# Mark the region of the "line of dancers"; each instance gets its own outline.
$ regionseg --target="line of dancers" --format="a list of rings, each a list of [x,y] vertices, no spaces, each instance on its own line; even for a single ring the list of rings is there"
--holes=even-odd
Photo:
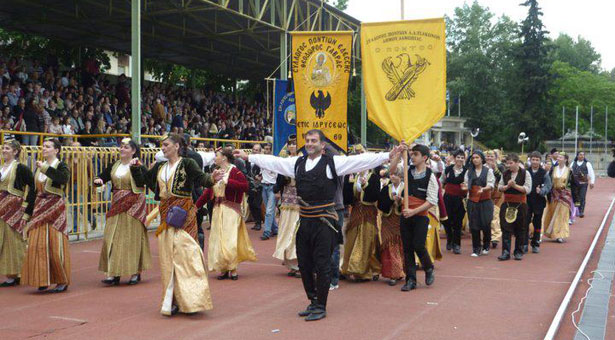
[[[498,260],[521,260],[529,247],[538,254],[542,235],[562,243],[569,235],[569,221],[574,204],[571,195],[574,174],[567,163],[567,155],[559,153],[556,161],[544,160],[537,151],[529,155],[529,166],[524,166],[515,154],[508,155],[501,165],[496,152],[472,151],[468,162],[464,151],[458,150],[447,157],[445,162],[423,145],[408,146],[403,142],[389,153],[365,153],[361,147],[356,148],[356,156],[339,156],[326,143],[321,130],[311,130],[305,137],[306,155],[297,155],[296,141],[289,141],[285,158],[266,155],[248,155],[242,151],[224,147],[209,155],[202,155],[203,166],[187,155],[188,145],[182,136],[172,134],[161,139],[162,156],[149,170],[141,164],[139,146],[129,138],[122,140],[119,160],[102,171],[92,182],[97,186],[112,182],[113,196],[107,219],[98,269],[106,274],[103,284],[118,285],[121,277],[129,277],[128,285],[139,284],[142,272],[152,267],[146,226],[145,188],[154,191],[162,221],[156,231],[159,245],[162,292],[160,312],[164,315],[199,312],[213,308],[207,276],[208,271],[219,272],[218,280],[237,280],[239,263],[257,260],[245,224],[247,212],[246,202],[250,184],[237,161],[242,160],[253,166],[279,174],[274,190],[281,195],[279,232],[273,256],[289,268],[289,276],[301,277],[310,305],[298,314],[311,322],[325,317],[328,292],[338,287],[338,277],[359,281],[378,280],[382,275],[392,287],[403,279],[402,292],[417,288],[417,267],[425,271],[425,286],[435,282],[435,261],[442,258],[439,233],[441,221],[447,234],[447,250],[461,255],[461,234],[465,223],[472,236],[472,256],[485,256],[500,242],[503,250]],[[5,141],[2,151],[3,162],[0,181],[0,273],[8,278],[1,286],[29,285],[43,291],[55,284],[52,293],[65,292],[70,284],[70,261],[64,190],[71,177],[68,165],[57,158],[62,148],[58,140],[49,138],[42,144],[43,161],[38,161],[34,176],[28,167],[18,162],[21,147],[16,140]],[[210,234],[206,261],[199,243],[197,211],[208,203],[212,204]],[[406,149],[411,154],[407,174],[399,160]],[[406,175],[409,199],[407,209],[403,201]],[[351,205],[350,218],[343,223],[345,205]],[[215,162],[215,170],[205,173],[202,167]],[[197,200],[193,194],[197,187],[205,188]],[[338,253],[341,243],[344,249],[342,261]],[[501,240],[491,238],[501,230]],[[515,249],[510,248],[515,235]]]

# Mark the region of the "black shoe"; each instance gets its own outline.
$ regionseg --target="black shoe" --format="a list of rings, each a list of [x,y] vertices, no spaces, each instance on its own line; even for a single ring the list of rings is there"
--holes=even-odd
[[[120,277],[118,276],[117,276],[110,279],[105,279],[100,281],[103,283],[109,285],[119,285],[120,281]]]
[[[225,272],[224,274],[217,276],[217,280],[222,280],[229,279],[229,276],[230,278],[229,272]]]
[[[138,284],[141,280],[141,277],[139,272],[136,277],[132,277],[129,281],[128,284],[130,285],[134,285]]]
[[[255,230],[261,230],[261,226],[260,224],[256,224],[250,229]]]
[[[397,280],[395,279],[391,279],[388,281],[388,285],[391,286],[395,286],[397,284]]]
[[[326,311],[322,310],[322,311],[312,313],[308,315],[305,319],[305,321],[315,321],[320,320],[326,317]]]
[[[527,254],[528,252],[528,245],[524,245],[522,246],[523,254]]]
[[[406,281],[406,283],[401,287],[401,291],[408,292],[406,291],[414,290],[416,287],[416,283],[413,281]]]
[[[236,275],[232,275],[231,274],[230,279],[234,281],[238,280],[238,274],[234,274]]]
[[[435,280],[434,269],[435,268],[431,268],[426,270],[425,271],[425,282],[427,286],[429,286],[433,284]]]
[[[532,246],[532,253],[535,253],[536,254],[540,252],[539,247],[537,246]]]
[[[498,243],[499,242],[491,242],[491,249],[497,249]]]
[[[581,218],[584,218],[584,213],[582,213],[578,216]]]
[[[498,260],[501,261],[505,261],[510,260],[510,253],[508,251],[504,251],[501,256],[498,257]]]
[[[6,281],[0,284],[0,287],[9,287],[16,286],[20,284],[20,278],[16,278],[11,282]]]
[[[67,290],[68,286],[69,285],[59,285],[50,291],[53,293],[58,293],[65,292]]]
[[[514,254],[514,259],[518,261],[522,260],[523,256],[524,255],[520,252],[518,252]]]
[[[266,240],[268,240],[271,238],[268,236],[264,235],[259,238],[264,241]]]
[[[38,291],[44,291],[48,289],[48,286],[41,286],[43,287],[38,287]]]
[[[461,249],[459,245],[454,245],[453,249],[453,253],[456,254],[461,254]]]
[[[271,237],[275,237],[279,234],[277,232],[273,232]]]
[[[344,274],[340,274],[339,276],[339,280],[347,280],[347,278]]]
[[[287,275],[289,277],[295,277],[296,272],[293,270],[292,270],[288,272]]]
[[[179,307],[177,305],[173,305],[171,310],[171,314],[172,316],[178,314],[179,312]]]
[[[298,313],[298,316],[302,317],[306,317],[312,313],[312,311],[313,311],[318,308],[316,304],[314,303],[309,304],[306,309]]]
[[[379,281],[379,275],[375,275],[372,277],[372,281]]]
[[[446,250],[449,251],[453,249],[453,246],[452,241],[448,240],[447,239]]]

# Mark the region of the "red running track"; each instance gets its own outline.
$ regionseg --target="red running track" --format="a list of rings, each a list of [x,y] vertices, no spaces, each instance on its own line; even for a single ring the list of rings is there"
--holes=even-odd
[[[213,311],[169,318],[159,315],[161,290],[156,239],[150,234],[154,269],[144,273],[142,283],[135,286],[125,286],[126,278],[119,287],[105,287],[100,281],[104,274],[97,272],[100,240],[71,245],[73,284],[65,294],[38,293],[30,287],[4,288],[0,290],[1,339],[43,338],[56,339],[219,339],[401,339],[542,339],[586,252],[615,191],[615,184],[607,179],[600,179],[595,189],[589,192],[586,217],[572,226],[570,240],[564,244],[544,241],[539,254],[527,254],[522,261],[497,262],[500,249],[478,258],[470,257],[470,239],[463,238],[463,255],[445,254],[443,261],[436,263],[436,283],[427,289],[420,272],[418,289],[408,293],[400,293],[400,285],[391,288],[384,282],[353,283],[342,281],[339,289],[330,294],[327,319],[309,324],[295,314],[307,305],[300,279],[286,277],[286,269],[272,258],[275,240],[261,241],[257,232],[249,231],[260,261],[240,265],[238,281],[216,281],[214,272],[209,275],[214,304]],[[564,324],[562,332],[569,334]]]

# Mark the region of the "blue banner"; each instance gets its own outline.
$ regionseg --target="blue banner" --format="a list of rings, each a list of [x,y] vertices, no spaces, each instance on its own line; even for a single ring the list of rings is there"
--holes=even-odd
[[[290,135],[296,135],[296,114],[295,97],[294,92],[288,92],[289,88],[288,80],[275,80],[274,91],[274,140],[273,151],[274,155],[278,155],[286,143]]]

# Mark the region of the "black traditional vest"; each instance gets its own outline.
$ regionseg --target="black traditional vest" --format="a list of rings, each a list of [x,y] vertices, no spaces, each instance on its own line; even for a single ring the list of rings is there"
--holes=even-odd
[[[427,191],[430,179],[432,172],[430,168],[426,169],[424,178],[416,179],[412,176],[412,172],[415,168],[414,166],[410,166],[408,173],[408,191],[409,195],[413,196],[422,200],[426,200],[427,196]]]
[[[536,189],[542,185],[544,184],[545,174],[546,176],[546,170],[545,170],[541,167],[539,167],[538,171],[534,172],[531,168],[527,171],[530,173],[532,180],[532,185],[530,193],[528,193],[529,198],[530,198],[534,199],[543,197],[536,193]]]
[[[380,191],[380,178],[379,173],[380,167],[373,170],[368,179],[367,184],[362,193],[361,200],[365,203],[375,203],[378,199]]]
[[[518,171],[517,176],[515,180],[515,183],[520,186],[523,186],[525,183],[526,172],[525,170],[520,168]],[[512,174],[511,170],[506,170],[504,173],[503,177],[503,181],[505,185],[506,185],[511,178]],[[523,193],[513,188],[508,188],[505,192],[505,194],[514,194],[518,195],[523,194]]]
[[[460,184],[464,182],[464,177],[468,169],[464,168],[463,169],[459,176],[455,176],[454,167],[454,165],[449,165],[449,166],[445,168],[445,183],[456,184]]]
[[[581,165],[577,165],[579,164],[575,161],[573,164],[572,169],[574,174],[576,175],[579,173],[581,173],[585,175],[589,175],[588,174],[587,160],[584,159]]]
[[[314,168],[307,172],[305,167],[308,156],[302,156],[298,158],[295,164],[295,174],[297,194],[304,202],[310,205],[320,205],[333,203],[335,199],[337,186],[337,175],[333,159],[333,157],[326,155],[322,155],[321,158]],[[334,179],[328,179],[326,172],[328,164]]]

